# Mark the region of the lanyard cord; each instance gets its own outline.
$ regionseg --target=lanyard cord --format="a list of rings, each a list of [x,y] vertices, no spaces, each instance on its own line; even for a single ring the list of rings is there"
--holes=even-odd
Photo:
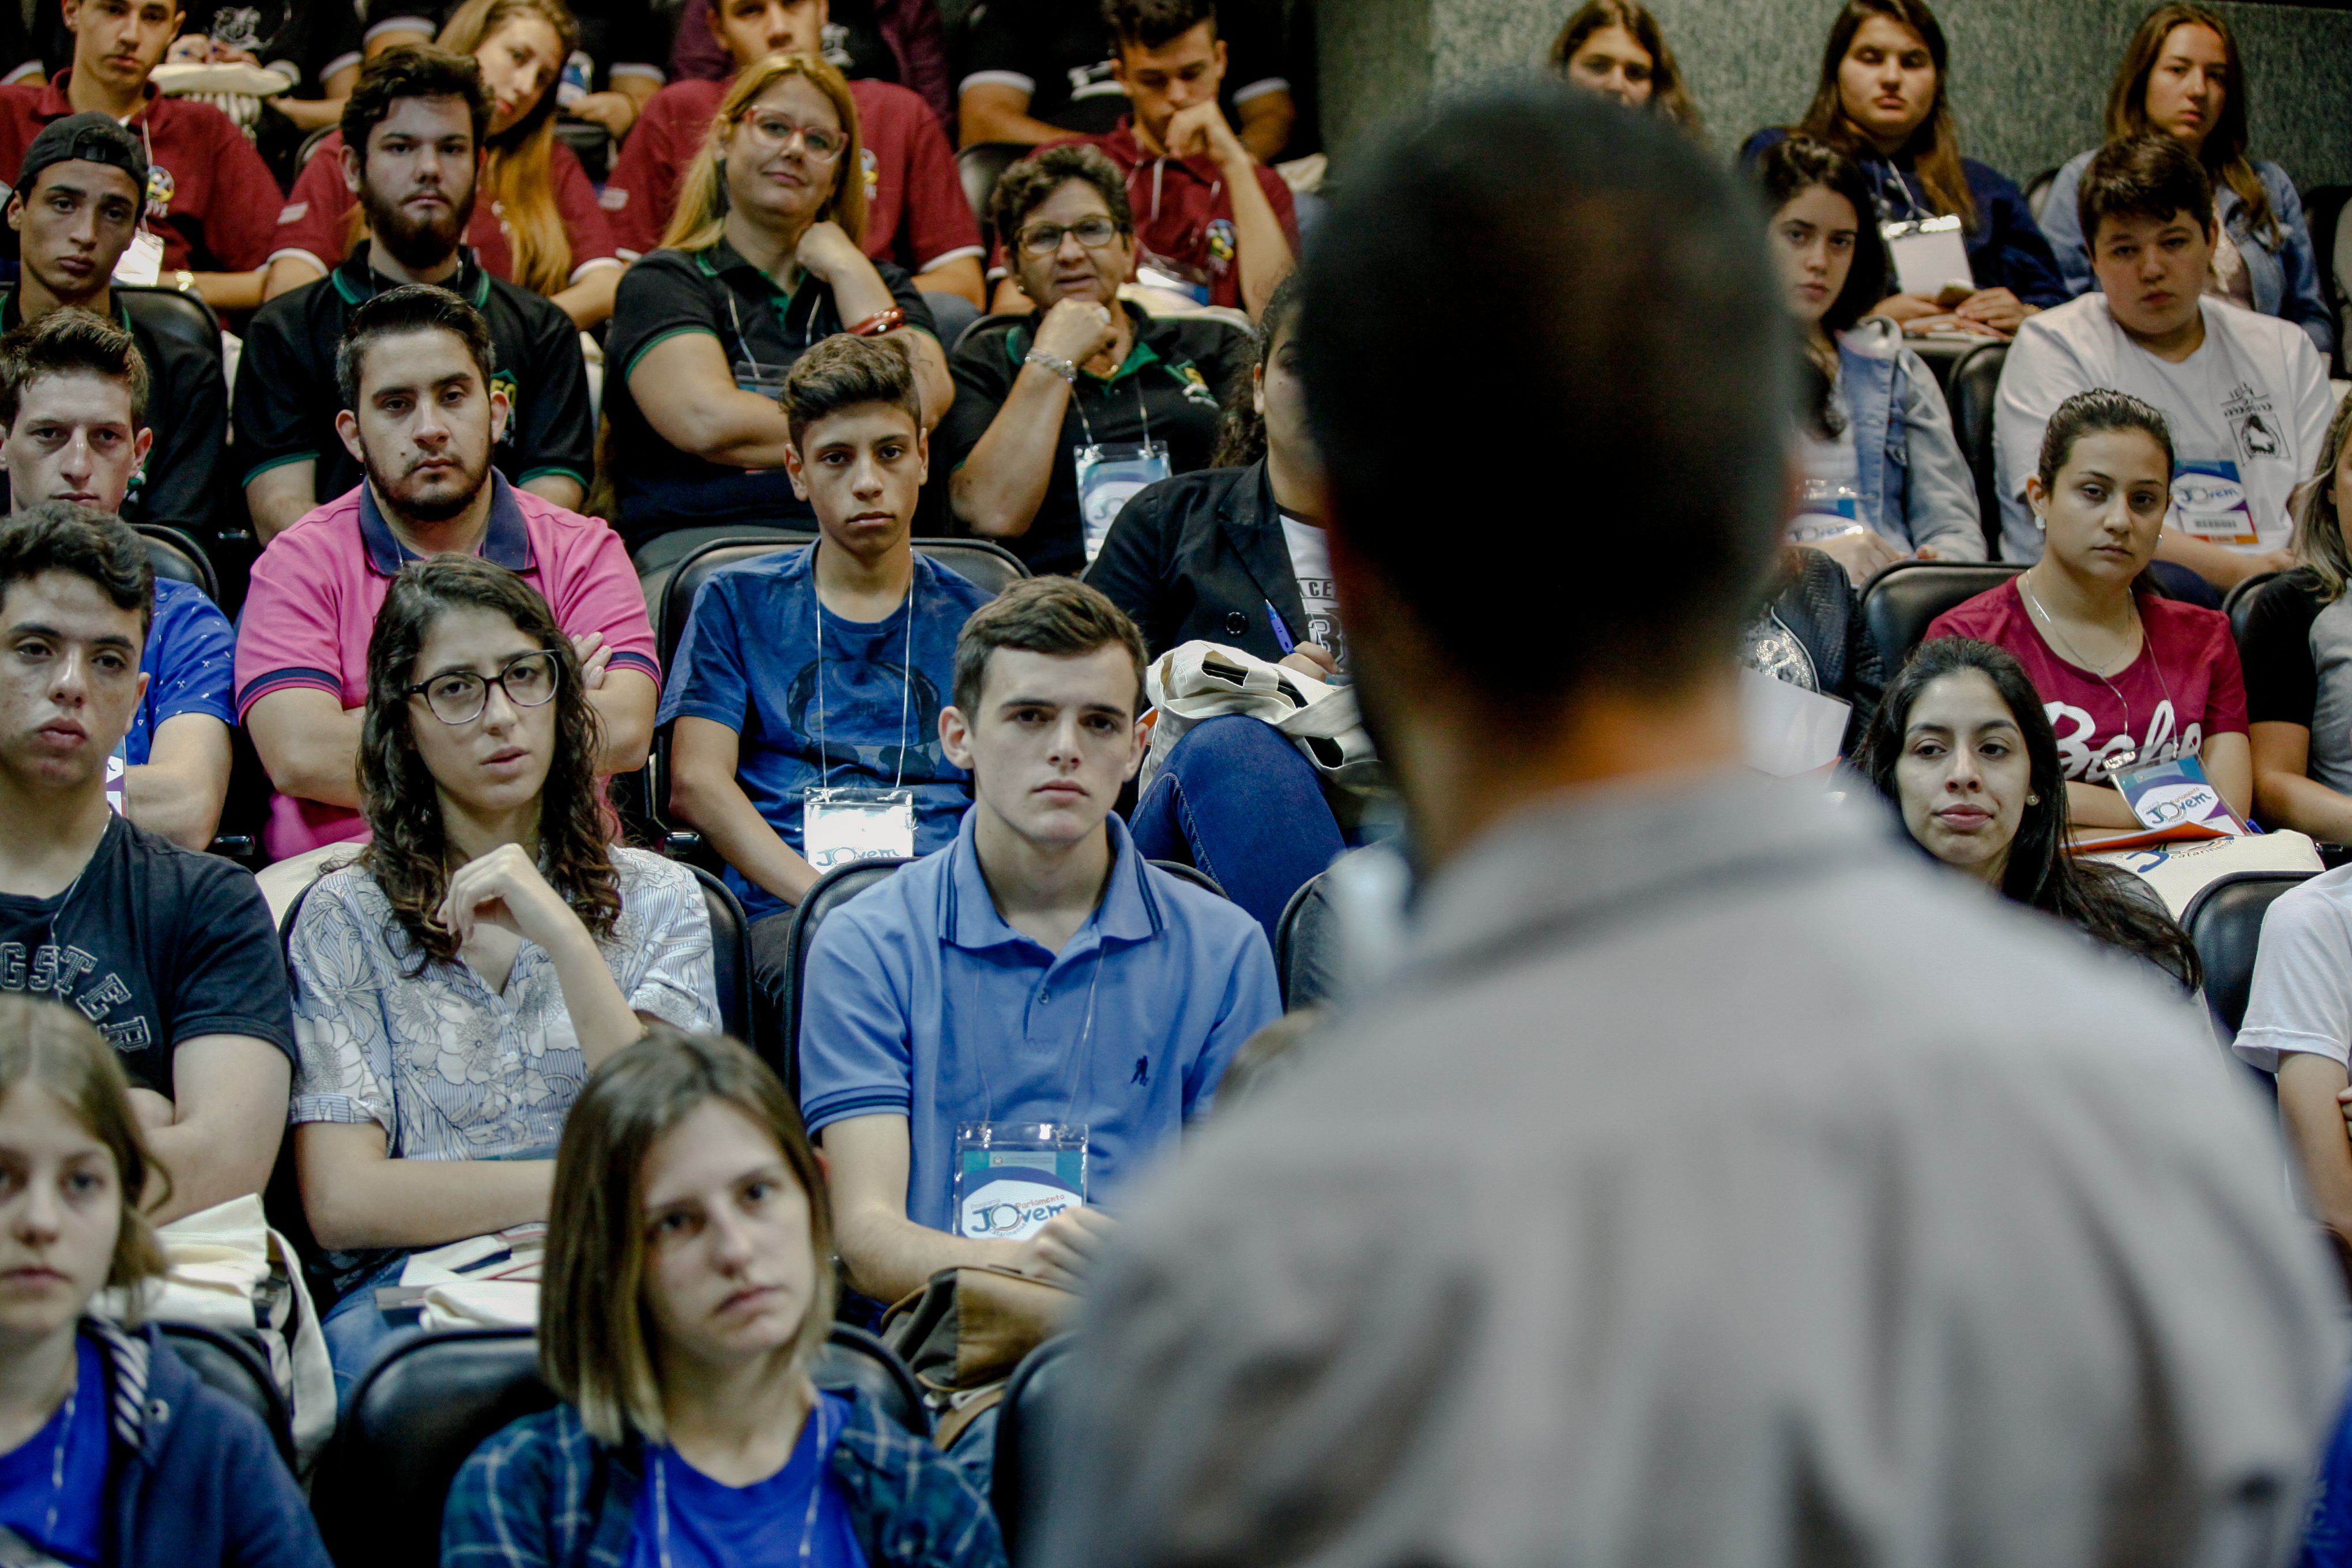
[[[1889,162],[1873,161],[1874,190],[1884,204],[1886,176],[1891,174],[1897,189],[1902,193],[1906,218],[1894,221],[1908,221],[1936,216],[1927,206],[1922,195],[1916,195],[1900,169]]]
[[[1065,1088],[1063,1119],[1065,1122],[1076,1108],[1081,1071],[1090,1096],[1091,1079],[1090,1043],[1095,1019],[1096,1000],[1105,949],[1098,931],[1080,1039]],[[983,1123],[993,1123],[993,1093],[986,1069],[986,1052],[974,1054],[983,1089]],[[971,976],[971,988],[973,1016],[980,1016],[979,976],[976,970]]]
[[[817,1423],[815,1469],[803,1523],[803,1531],[797,1555],[801,1564],[807,1564],[825,1476],[825,1458],[830,1447],[822,1393],[818,1394],[813,1410]],[[654,1451],[654,1462],[659,1558],[663,1568],[671,1568],[670,1516],[667,1482],[667,1459],[671,1450],[667,1447]]]
[[[916,605],[917,582],[912,560],[907,595],[902,607],[907,618],[904,652],[902,656],[902,700],[901,721],[892,788],[900,787],[907,748],[911,684],[911,640]],[[829,754],[826,742],[826,709],[824,692],[824,643],[826,636],[821,594],[815,591],[815,566],[813,550],[811,564],[812,589],[816,609],[817,679],[816,689],[820,753],[820,787],[829,787]]]
[[[1077,383],[1073,382],[1070,386],[1071,406],[1078,414],[1087,447],[1094,448],[1098,445],[1094,437]],[[1143,444],[1148,449],[1152,445],[1148,405],[1141,384],[1141,375],[1139,372],[1135,378]]]
[[[2108,777],[2141,761],[2138,738],[2132,734],[2131,705],[2104,670],[2084,661],[2063,636],[2021,574],[2018,580],[2020,590],[2053,635],[2057,636],[2064,656],[2076,666],[2087,670],[2103,683],[2124,709],[2125,738],[2133,743],[2126,754],[2096,771]],[[2135,597],[2131,608],[2141,631],[2143,645],[2158,675],[2166,704],[2173,709],[2176,737],[2180,731],[2181,718],[2178,705],[2169,690],[2168,682],[2147,632],[2144,617],[2139,614]],[[2127,669],[2134,659],[2121,668]]]
[[[756,368],[762,368],[762,363],[750,348],[745,336],[735,290],[721,279],[721,286],[726,294],[733,329],[744,363]],[[822,300],[819,291],[812,290],[803,331],[803,338],[814,338],[815,321]]]

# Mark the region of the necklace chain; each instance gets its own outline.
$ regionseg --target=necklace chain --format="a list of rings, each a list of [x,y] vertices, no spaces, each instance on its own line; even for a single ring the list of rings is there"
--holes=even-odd
[[[2076,667],[2086,670],[2104,684],[2124,710],[2125,739],[2133,743],[2111,758],[2092,763],[2094,777],[2111,777],[2139,761],[2138,744],[2134,735],[2131,704],[2102,668],[2091,663],[2079,654],[2030,587],[2030,569],[2017,577],[2017,584],[2028,605],[2058,643],[2058,650]],[[2134,598],[2130,605],[2134,622],[2139,630],[2142,650],[2149,649],[2146,624]],[[2159,659],[2151,658],[2168,705],[2173,701]],[[2126,668],[2138,657],[2137,653],[2118,668]],[[2176,705],[2175,723],[2179,722]]]

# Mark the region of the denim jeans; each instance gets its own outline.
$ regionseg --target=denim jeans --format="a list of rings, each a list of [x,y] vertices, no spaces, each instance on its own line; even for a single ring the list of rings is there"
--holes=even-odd
[[[1257,718],[1231,714],[1203,721],[1180,738],[1135,809],[1129,827],[1137,850],[1147,858],[1186,860],[1215,879],[1229,897],[1265,926],[1270,943],[1288,899],[1348,847],[1315,768],[1290,740]]]
[[[404,1310],[397,1323],[375,1305],[375,1289],[398,1284],[408,1256],[404,1250],[365,1276],[341,1297],[320,1320],[320,1327],[333,1372],[339,1414],[347,1409],[352,1391],[364,1373],[392,1347],[421,1333],[413,1310]]]

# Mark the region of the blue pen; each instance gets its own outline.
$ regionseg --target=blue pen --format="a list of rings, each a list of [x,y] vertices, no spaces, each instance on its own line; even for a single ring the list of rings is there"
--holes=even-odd
[[[1265,606],[1273,634],[1283,656],[1287,657],[1295,651],[1296,645],[1280,614],[1269,601],[1265,601]]]

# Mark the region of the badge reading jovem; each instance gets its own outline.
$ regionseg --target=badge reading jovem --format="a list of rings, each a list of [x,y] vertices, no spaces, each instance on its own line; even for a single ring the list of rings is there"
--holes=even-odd
[[[1024,1240],[1066,1209],[1085,1206],[1087,1126],[1066,1123],[971,1122],[959,1124],[956,1134],[953,1199],[955,1234],[972,1239]]]
[[[1140,489],[1169,477],[1171,471],[1167,447],[1154,439],[1137,443],[1108,443],[1081,446],[1076,450],[1076,464],[1085,558],[1091,564],[1119,510]]]
[[[2241,545],[2257,545],[2259,536],[2237,464],[2230,459],[2177,461],[2170,488],[2177,528],[2209,542]]]
[[[803,853],[811,865],[822,871],[859,859],[914,857],[916,793],[910,788],[811,787],[803,792]]]
[[[2112,781],[2142,823],[2151,828],[2200,827],[2221,836],[2244,836],[2251,831],[2205,774],[2199,758],[2188,756],[2113,773]]]

